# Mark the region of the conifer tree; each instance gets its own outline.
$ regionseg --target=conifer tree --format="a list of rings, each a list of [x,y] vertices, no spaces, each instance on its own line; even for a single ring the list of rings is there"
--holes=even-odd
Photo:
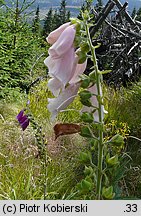
[[[137,14],[136,20],[140,21],[141,23],[141,8],[139,8],[136,14]]]
[[[103,1],[101,0],[97,0],[97,2],[95,8],[97,12],[100,12],[103,6]]]
[[[4,97],[5,93],[12,91],[9,89],[13,89],[17,88],[21,90],[25,90],[27,86],[31,81],[32,78],[30,73],[30,69],[34,62],[37,54],[39,45],[39,41],[35,37],[32,31],[32,27],[26,19],[27,15],[26,9],[32,4],[25,0],[24,0],[22,4],[19,4],[20,0],[16,0],[16,5],[13,5],[13,8],[4,7],[0,8],[0,55],[1,59],[0,64],[0,97]]]
[[[60,23],[61,24],[65,23],[66,17],[66,0],[62,0],[61,4],[60,5],[59,13]]]
[[[86,10],[91,11],[91,7],[93,0],[89,1],[91,0],[85,0],[85,1],[82,5],[80,12],[78,16],[78,19],[82,19],[81,11],[84,12]]]
[[[67,12],[66,21],[69,21],[70,19],[71,14],[70,11]]]
[[[4,4],[4,0],[0,0],[0,7]]]
[[[66,3],[67,5],[66,0],[62,0],[60,4],[59,15],[60,22],[59,25],[61,25],[66,22],[69,21],[70,15],[70,11],[69,13],[66,9]]]
[[[53,30],[59,27],[60,25],[60,17],[59,17],[57,9],[56,9],[54,13],[53,20]]]
[[[45,38],[46,38],[49,33],[60,26],[60,25],[64,24],[64,23],[69,21],[70,17],[70,11],[67,11],[66,8],[66,0],[62,0],[62,2],[61,2],[59,10],[56,9],[54,12],[52,8],[50,8],[44,20],[43,33],[42,33]]]
[[[37,34],[39,34],[40,28],[40,19],[39,15],[40,11],[39,9],[39,5],[38,5],[36,10],[35,17],[33,21],[32,31]]]
[[[132,12],[131,17],[134,19],[136,15],[137,12],[135,7],[134,7]]]
[[[97,5],[101,7],[102,5],[103,7],[103,1],[101,0],[97,0]]]
[[[43,32],[42,33],[45,38],[46,38],[49,33],[53,30],[53,19],[54,15],[53,17],[53,11],[51,7],[45,17],[44,21]]]

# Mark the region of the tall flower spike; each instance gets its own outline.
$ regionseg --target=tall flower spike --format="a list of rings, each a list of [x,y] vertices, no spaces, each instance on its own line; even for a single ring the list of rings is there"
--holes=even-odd
[[[56,98],[49,98],[48,101],[48,109],[52,114],[52,119],[53,121],[59,111],[64,110],[74,99],[77,94],[80,84],[79,82],[80,80],[79,76],[83,73],[86,67],[87,61],[86,61],[82,64],[78,64],[79,58],[77,54],[77,51],[75,51],[74,42],[76,31],[76,26],[69,23],[65,23],[65,24],[61,26],[57,29],[49,34],[47,41],[52,45],[49,49],[48,54],[49,52],[49,56],[45,59],[44,63],[47,66],[49,70],[49,74],[51,78],[48,83],[48,87],[53,94]],[[69,85],[66,87],[67,83]]]

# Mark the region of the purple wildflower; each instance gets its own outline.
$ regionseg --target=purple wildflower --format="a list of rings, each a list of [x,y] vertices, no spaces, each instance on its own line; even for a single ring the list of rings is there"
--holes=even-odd
[[[24,110],[21,110],[20,112],[16,117],[19,122],[22,118],[24,113]]]
[[[29,119],[27,117],[26,119],[21,125],[23,131],[28,127],[29,123]]]
[[[29,124],[29,120],[27,116],[25,115],[24,114],[24,110],[21,110],[20,112],[16,117],[23,131],[26,129]]]
[[[30,100],[28,100],[27,103],[28,106],[30,104]]]

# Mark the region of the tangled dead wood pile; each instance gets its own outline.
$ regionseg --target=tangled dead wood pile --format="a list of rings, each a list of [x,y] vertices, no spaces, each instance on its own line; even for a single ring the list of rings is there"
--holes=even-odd
[[[122,85],[126,87],[127,83],[137,81],[141,75],[141,22],[132,19],[130,15],[127,10],[128,3],[126,2],[122,5],[119,0],[109,0],[105,6],[104,6],[100,12],[97,12],[95,9],[91,11],[95,17],[95,25],[91,28],[90,33],[94,44],[100,43],[101,45],[96,51],[99,67],[100,70],[111,69],[112,72],[104,75],[104,79],[108,84],[112,84],[116,87],[120,87]],[[91,64],[89,61],[88,67],[86,73],[88,73]],[[100,34],[96,34],[99,30]]]

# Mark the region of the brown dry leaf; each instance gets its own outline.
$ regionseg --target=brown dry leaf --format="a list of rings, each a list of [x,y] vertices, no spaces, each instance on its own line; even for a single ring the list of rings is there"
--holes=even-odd
[[[79,133],[80,131],[80,127],[81,129],[80,125],[76,124],[64,123],[59,123],[54,126],[55,137],[55,141],[59,136],[66,135],[75,133]]]

